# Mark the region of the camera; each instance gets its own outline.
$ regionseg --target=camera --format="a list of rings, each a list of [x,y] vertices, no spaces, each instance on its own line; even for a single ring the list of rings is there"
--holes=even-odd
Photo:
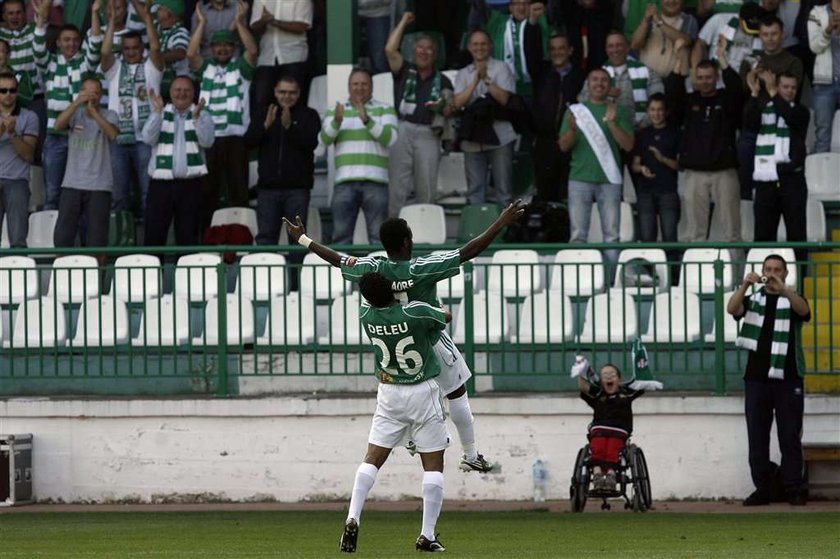
[[[766,276],[761,276],[760,279],[760,283],[765,284],[768,282],[768,277]]]

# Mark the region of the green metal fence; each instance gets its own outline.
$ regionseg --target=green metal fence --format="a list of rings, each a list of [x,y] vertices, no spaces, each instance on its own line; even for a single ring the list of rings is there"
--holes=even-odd
[[[265,247],[201,247],[173,249],[107,248],[86,251],[50,249],[3,251],[0,261],[0,394],[237,394],[244,378],[273,379],[272,390],[284,390],[283,379],[312,377],[345,378],[372,373],[375,363],[358,320],[359,290],[342,279],[339,271],[318,260],[294,265],[284,258],[301,247],[272,247],[282,252],[265,252]],[[648,347],[653,371],[671,389],[723,392],[738,386],[747,353],[734,347],[736,324],[725,312],[726,299],[745,273],[744,249],[783,250],[777,245],[545,245],[496,245],[476,261],[463,264],[462,274],[439,284],[439,296],[455,317],[448,330],[475,373],[474,383],[482,390],[509,391],[573,390],[567,371],[577,352],[586,354],[597,363],[610,361],[624,368],[630,367],[629,343],[639,336]],[[811,303],[812,319],[803,329],[807,371],[816,374],[836,374],[840,365],[840,298],[836,294],[840,261],[823,257],[791,265],[792,281]],[[840,243],[784,245],[800,251],[838,251]],[[600,261],[604,248],[622,249],[618,264]],[[681,262],[667,261],[663,249],[688,251]],[[342,247],[362,254],[377,247]]]

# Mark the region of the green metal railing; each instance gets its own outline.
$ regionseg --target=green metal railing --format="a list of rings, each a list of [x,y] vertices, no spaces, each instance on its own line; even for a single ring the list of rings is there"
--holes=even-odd
[[[265,251],[265,247],[86,248],[88,256],[69,261],[55,257],[80,254],[79,249],[7,250],[0,257],[0,394],[212,394],[222,397],[238,393],[242,378],[274,380],[269,390],[283,390],[283,380],[302,377],[351,377],[370,373],[376,364],[358,320],[358,292],[326,263],[277,265],[275,255],[249,262],[243,256]],[[577,352],[587,354],[595,363],[612,362],[625,369],[630,368],[629,343],[638,336],[648,345],[653,372],[670,388],[724,393],[738,383],[747,353],[734,347],[734,322],[725,312],[726,296],[744,275],[743,263],[719,257],[714,260],[611,265],[593,262],[577,255],[565,263],[554,259],[558,250],[722,248],[718,245],[545,245],[496,245],[476,261],[463,264],[463,274],[439,283],[439,296],[457,318],[447,327],[484,389],[503,391],[572,390],[567,371]],[[836,295],[840,261],[805,261],[796,264],[798,289],[812,302],[812,321],[803,328],[808,373],[835,375],[840,368],[840,297]],[[537,251],[537,260],[494,262],[491,255],[497,250]],[[163,260],[161,265],[115,259],[119,255],[155,254]],[[790,244],[798,250],[838,250],[840,243]],[[206,254],[187,266],[175,266],[179,254]],[[774,248],[775,244],[726,245],[727,249]],[[35,268],[9,258],[24,255],[36,260]],[[283,254],[300,253],[303,248],[272,246]],[[339,247],[364,254],[376,247]],[[299,276],[299,290],[289,291],[292,276]],[[236,257],[230,264],[221,259],[224,252]]]

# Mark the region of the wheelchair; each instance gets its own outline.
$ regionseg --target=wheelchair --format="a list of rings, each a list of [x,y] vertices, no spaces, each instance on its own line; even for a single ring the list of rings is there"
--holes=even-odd
[[[589,443],[580,449],[577,455],[571,480],[570,493],[572,512],[583,512],[588,498],[602,499],[601,510],[611,510],[609,499],[624,498],[624,509],[631,509],[635,512],[643,512],[651,508],[652,501],[649,474],[643,450],[628,440],[624,448],[619,455],[619,463],[613,468],[616,474],[617,486],[615,490],[606,490],[596,489],[591,486],[592,470],[590,447]]]

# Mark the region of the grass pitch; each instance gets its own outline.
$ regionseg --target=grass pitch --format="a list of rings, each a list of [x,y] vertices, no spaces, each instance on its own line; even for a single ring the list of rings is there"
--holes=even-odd
[[[761,558],[837,558],[840,551],[840,513],[682,514],[636,514],[630,513],[590,514],[552,513],[544,511],[510,512],[444,512],[438,526],[448,556],[462,558],[648,558]],[[337,550],[345,512],[311,512],[87,513],[24,513],[0,515],[0,559],[129,558],[223,559],[228,558],[319,558],[347,556]],[[413,545],[422,520],[419,512],[370,512],[363,514],[357,557],[382,558],[418,557]]]

